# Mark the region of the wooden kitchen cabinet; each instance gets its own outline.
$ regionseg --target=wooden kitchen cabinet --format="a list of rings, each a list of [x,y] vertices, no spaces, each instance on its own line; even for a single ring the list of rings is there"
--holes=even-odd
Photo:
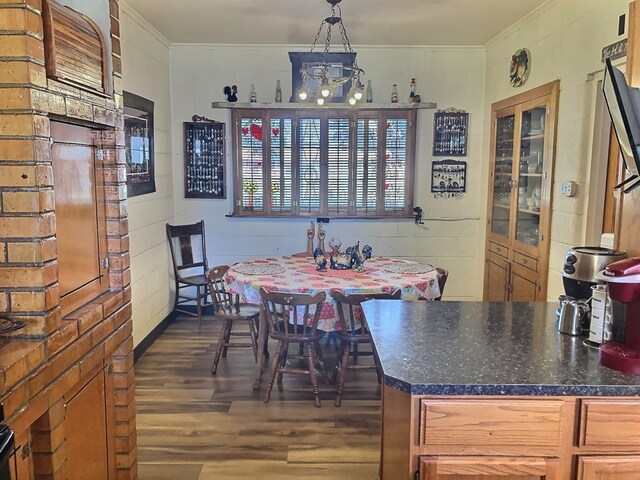
[[[420,457],[420,463],[419,476],[420,480],[558,480],[558,459],[523,457],[444,457]]]
[[[640,476],[640,456],[594,456],[592,457],[581,457],[579,460],[578,480],[637,480]]]
[[[546,299],[552,188],[559,82],[555,81],[519,95],[492,104],[491,143],[488,206],[488,221],[485,263],[484,300],[492,301],[529,301]]]

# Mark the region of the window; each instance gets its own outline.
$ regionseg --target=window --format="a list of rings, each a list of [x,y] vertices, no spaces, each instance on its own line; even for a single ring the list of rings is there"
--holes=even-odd
[[[368,217],[407,216],[412,214],[416,110],[399,109],[364,110],[313,109],[236,109],[233,113],[235,163],[234,168],[234,216],[295,216]]]

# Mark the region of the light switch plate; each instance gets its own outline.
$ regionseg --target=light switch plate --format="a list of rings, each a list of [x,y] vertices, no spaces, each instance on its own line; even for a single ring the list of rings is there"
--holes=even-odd
[[[568,182],[562,182],[561,187],[562,194],[567,197],[572,197],[576,195],[576,192],[577,186],[576,182],[570,181]]]

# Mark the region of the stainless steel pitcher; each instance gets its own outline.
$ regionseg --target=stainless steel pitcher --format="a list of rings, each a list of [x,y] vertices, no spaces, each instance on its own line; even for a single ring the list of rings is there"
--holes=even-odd
[[[558,324],[558,331],[561,333],[573,336],[581,335],[583,320],[589,311],[589,307],[585,301],[577,300],[572,300],[562,304]]]

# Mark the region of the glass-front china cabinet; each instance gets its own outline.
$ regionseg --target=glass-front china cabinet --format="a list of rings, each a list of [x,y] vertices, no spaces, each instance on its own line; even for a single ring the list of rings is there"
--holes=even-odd
[[[484,299],[490,301],[528,301],[545,300],[548,268],[549,238],[554,150],[559,83],[557,81],[492,104],[492,133],[488,207],[488,221],[485,266]]]

